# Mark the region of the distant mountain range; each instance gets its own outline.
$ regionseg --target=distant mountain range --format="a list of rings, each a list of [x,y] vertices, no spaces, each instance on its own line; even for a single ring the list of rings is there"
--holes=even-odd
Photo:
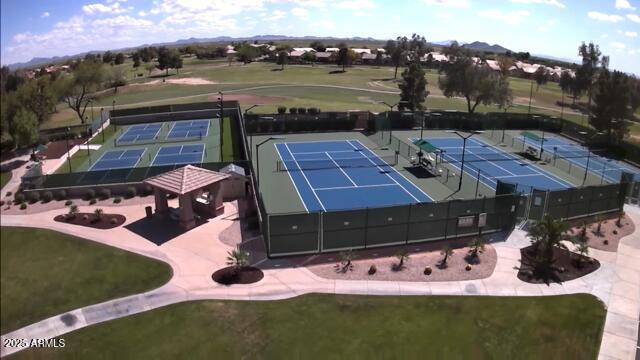
[[[320,40],[345,41],[385,41],[368,37],[354,37],[348,38],[326,37],[312,36],[294,37],[283,35],[258,35],[249,37],[237,37],[221,36],[210,38],[195,38],[183,39],[172,42],[145,44],[139,46],[119,49],[111,49],[111,51],[130,51],[139,48],[149,46],[175,46],[199,43],[228,42],[237,41],[257,41],[262,42],[282,40],[303,40],[307,41]],[[105,51],[96,50],[73,55],[48,57],[36,57],[26,62],[10,64],[8,66],[11,70],[23,68],[30,68],[52,63],[63,62],[70,59],[83,57],[89,53],[99,54]],[[491,45],[484,42],[475,41],[467,44],[461,43],[463,47],[477,51],[484,51],[498,53],[505,53],[509,50],[497,44]],[[455,40],[446,40],[444,41],[432,42],[433,45],[444,46],[448,46]]]

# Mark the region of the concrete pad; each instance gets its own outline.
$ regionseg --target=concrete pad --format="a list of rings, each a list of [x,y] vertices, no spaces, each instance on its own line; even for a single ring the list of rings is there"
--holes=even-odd
[[[368,286],[367,281],[345,280],[336,280],[335,285],[335,290],[334,290],[336,294],[361,294],[363,295],[368,294]]]
[[[516,292],[518,296],[542,296],[543,294],[541,287],[534,284],[528,284],[526,285],[520,286],[516,288]]]
[[[636,271],[640,271],[640,262],[636,258],[619,253],[617,257],[616,265],[626,267]]]
[[[627,298],[612,294],[609,301],[608,306],[608,311],[616,313],[621,315],[626,316],[632,319],[638,319],[640,311],[640,304],[631,300]]]
[[[400,288],[398,282],[390,281],[367,281],[368,290],[368,294],[373,295],[396,295],[400,292]]]
[[[600,355],[616,359],[620,359],[631,360],[635,358],[636,346],[636,342],[627,338],[619,336],[606,332],[604,332],[601,344],[600,351]]]
[[[634,319],[611,312],[608,312],[605,323],[604,331],[633,340],[637,339],[638,333],[638,327],[639,323],[637,319]]]
[[[616,269],[616,274],[620,280],[628,282],[635,284],[640,284],[640,272],[626,267],[621,266],[617,266]]]
[[[480,296],[488,294],[483,282],[480,280],[473,280],[469,281],[461,281],[460,286],[462,290],[462,294],[465,295],[475,296],[476,295]]]
[[[640,302],[640,286],[638,285],[623,281],[617,281],[612,287],[611,292],[612,294],[624,297],[629,299],[635,302]]]
[[[462,295],[462,290],[459,283],[455,282],[433,282],[429,283],[432,295]]]
[[[432,293],[430,287],[428,283],[408,282],[399,282],[399,290],[400,294],[405,295],[431,295]]]

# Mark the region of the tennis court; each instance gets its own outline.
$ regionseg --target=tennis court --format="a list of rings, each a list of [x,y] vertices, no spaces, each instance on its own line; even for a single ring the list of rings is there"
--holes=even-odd
[[[134,168],[137,164],[144,153],[146,149],[130,149],[128,150],[115,150],[106,152],[90,167],[89,171],[111,170],[115,169]]]
[[[202,164],[205,153],[205,149],[204,144],[190,144],[186,145],[164,146],[160,148],[152,162],[151,166],[159,166],[189,164]]]
[[[199,138],[206,137],[208,133],[210,121],[206,119],[202,120],[186,120],[175,122],[168,135],[167,134],[167,139]]]
[[[544,190],[557,190],[575,187],[568,182],[535,166],[478,139],[472,138],[466,141],[464,173],[475,178],[479,177],[479,181],[490,188],[496,190],[497,180],[517,185],[518,190],[527,192],[534,188]],[[461,138],[426,138],[428,142],[442,151],[442,159],[453,166],[459,171],[461,166],[463,143]],[[413,142],[419,139],[409,139]]]
[[[157,139],[157,136],[160,131],[162,127],[162,123],[154,123],[150,124],[146,124],[132,125],[117,139],[116,144],[134,144],[137,142],[148,141],[153,139]]]
[[[589,150],[578,144],[572,143],[568,140],[552,136],[545,136],[543,143],[544,152],[551,154],[558,158],[562,158],[585,169],[588,167],[589,171],[595,174],[600,175],[612,182],[617,183],[621,181],[622,171],[635,174],[635,179],[640,180],[640,173],[636,170],[617,161],[594,154],[593,151],[589,156]],[[528,137],[524,137],[526,145],[533,147],[540,151],[540,142]]]
[[[432,198],[393,168],[394,158],[380,157],[357,140],[329,140],[325,141],[289,142],[274,144],[279,157],[278,170],[287,171],[305,208],[309,212],[353,209],[397,205],[426,202],[431,202]]]

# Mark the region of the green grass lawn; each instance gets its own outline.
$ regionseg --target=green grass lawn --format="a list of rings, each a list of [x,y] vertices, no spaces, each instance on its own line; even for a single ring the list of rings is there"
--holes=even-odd
[[[164,263],[90,241],[51,231],[38,229],[2,227],[0,245],[0,283],[1,287],[0,316],[0,330],[3,334],[60,313],[115,298],[145,291],[158,287],[167,282],[172,274],[171,268]]]
[[[10,181],[12,177],[12,172],[10,171],[6,171],[8,172],[0,172],[0,189],[2,188]]]
[[[93,162],[97,160],[96,155],[96,151],[92,150],[88,151],[84,148],[79,149],[74,155],[72,155],[70,160],[71,170],[69,165],[69,161],[65,156],[65,162],[54,172],[57,174],[63,174],[73,172],[75,172],[90,156]]]
[[[182,303],[102,324],[65,335],[66,347],[61,349],[36,349],[17,353],[16,359],[43,357],[55,359],[88,358],[138,358],[173,359],[187,356],[194,359],[213,358],[227,359],[248,358],[273,359],[404,359],[430,358],[438,359],[596,359],[605,317],[604,305],[592,295],[579,295],[548,297],[526,297],[358,296],[313,294],[282,301],[235,302],[231,301],[207,301]]]
[[[95,145],[99,145],[103,144],[103,139],[108,142],[113,135],[116,131],[116,127],[111,125],[109,125],[101,132],[88,142],[90,143],[88,144]]]
[[[222,147],[222,161],[232,161],[237,159],[240,157],[239,146],[239,142],[235,140],[239,139],[238,134],[236,134],[235,127],[231,123],[231,118],[223,118],[222,131],[223,142]]]

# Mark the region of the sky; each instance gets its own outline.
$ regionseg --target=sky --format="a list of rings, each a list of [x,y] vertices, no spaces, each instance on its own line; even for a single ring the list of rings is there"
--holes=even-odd
[[[32,58],[69,55],[92,50],[107,50],[159,42],[169,42],[192,37],[243,36],[271,34],[295,36],[372,37],[378,39],[386,39],[418,33],[430,41],[457,40],[461,42],[481,41],[499,44],[515,51],[524,51],[578,61],[577,50],[581,41],[597,43],[605,55],[609,55],[612,68],[640,75],[640,0],[355,0],[156,0],[152,1],[130,0],[105,0],[101,2],[70,0],[1,0],[1,61],[2,65],[26,61]]]

